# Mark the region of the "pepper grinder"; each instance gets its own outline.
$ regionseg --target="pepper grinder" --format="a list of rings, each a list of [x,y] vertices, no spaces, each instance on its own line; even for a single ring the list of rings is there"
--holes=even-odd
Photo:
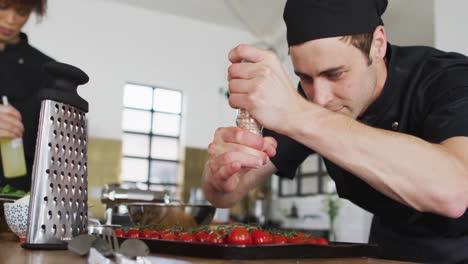
[[[237,127],[248,130],[253,133],[260,135],[262,135],[262,126],[251,116],[249,112],[243,109],[239,109],[238,114],[236,119],[236,123]]]

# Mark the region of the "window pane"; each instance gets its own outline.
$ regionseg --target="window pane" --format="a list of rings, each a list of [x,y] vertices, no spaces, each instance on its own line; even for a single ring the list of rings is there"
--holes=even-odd
[[[122,163],[122,172],[121,179],[124,181],[147,181],[148,177],[148,160],[141,159],[127,158],[123,158]]]
[[[181,113],[182,94],[178,91],[169,90],[165,89],[160,89],[156,88],[154,91],[154,104],[153,106],[154,110],[159,111],[174,113]]]
[[[326,175],[323,178],[322,185],[322,189],[324,193],[336,193],[336,187],[335,183],[330,176]]]
[[[130,109],[124,109],[123,113],[122,126],[123,130],[128,131],[147,133],[151,132],[150,131],[151,117],[151,112],[147,111],[134,110]]]
[[[297,177],[292,180],[284,178],[282,178],[280,182],[282,190],[282,195],[297,195],[298,190],[297,189]]]
[[[150,87],[130,84],[126,84],[124,88],[124,106],[127,107],[141,108],[142,109],[150,110],[152,106],[152,90],[154,90]]]
[[[179,136],[180,134],[180,116],[178,115],[160,113],[156,113],[154,114],[153,123],[153,133],[157,134],[173,136]]]
[[[179,154],[178,145],[178,139],[159,137],[153,137],[152,142],[151,157],[153,158],[171,160],[178,160],[178,152]]]
[[[171,200],[177,199],[176,195],[177,193],[177,186],[159,185],[150,185],[150,190],[155,191],[164,191],[168,192],[169,196]]]
[[[312,154],[307,157],[301,165],[301,172],[302,174],[307,173],[311,173],[318,172],[318,162],[319,156],[316,154]]]
[[[311,177],[302,177],[301,187],[302,189],[302,194],[314,194],[318,193],[319,182],[318,181],[318,176],[315,176]]]
[[[174,162],[156,161],[152,161],[151,163],[150,174],[150,182],[153,183],[177,183],[177,175],[178,163]]]
[[[136,135],[132,134],[124,133],[123,138],[123,155],[126,156],[149,157],[149,137],[144,135]]]

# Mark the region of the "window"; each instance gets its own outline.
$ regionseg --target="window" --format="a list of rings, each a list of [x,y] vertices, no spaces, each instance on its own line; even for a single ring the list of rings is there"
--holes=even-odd
[[[283,197],[296,196],[305,196],[328,193],[335,193],[335,186],[333,181],[328,174],[325,167],[322,157],[315,153],[309,156],[300,166],[297,171],[294,179],[292,180],[280,178],[279,185],[279,196]]]
[[[182,95],[181,91],[149,86],[131,84],[127,84],[124,88],[122,128],[123,132],[123,154],[121,179],[126,183],[153,190],[168,190],[175,193],[178,182],[178,177],[180,169],[179,163],[181,158],[180,151],[181,118],[182,112]]]

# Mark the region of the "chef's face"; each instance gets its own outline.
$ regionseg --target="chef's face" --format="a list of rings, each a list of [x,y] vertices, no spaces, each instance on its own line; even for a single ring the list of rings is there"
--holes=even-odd
[[[31,7],[20,5],[12,5],[2,0],[0,0],[0,44],[6,44],[11,43],[18,39],[21,30],[27,21],[31,13],[32,9]]]
[[[386,45],[386,39],[380,39],[374,34],[374,39],[372,43],[370,55],[365,55],[362,51],[340,37],[328,38],[309,41],[299,45],[291,46],[290,53],[295,72],[298,76],[307,97],[310,101],[325,108],[332,111],[356,118],[365,111],[370,104],[377,98],[381,91],[386,77],[386,68],[383,59],[385,55]]]

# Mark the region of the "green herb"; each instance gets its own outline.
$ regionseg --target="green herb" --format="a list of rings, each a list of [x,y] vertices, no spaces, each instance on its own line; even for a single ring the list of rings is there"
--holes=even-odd
[[[19,190],[7,184],[6,186],[0,187],[0,194],[4,194],[11,195],[21,196],[21,197],[26,195],[28,193],[22,190]]]

